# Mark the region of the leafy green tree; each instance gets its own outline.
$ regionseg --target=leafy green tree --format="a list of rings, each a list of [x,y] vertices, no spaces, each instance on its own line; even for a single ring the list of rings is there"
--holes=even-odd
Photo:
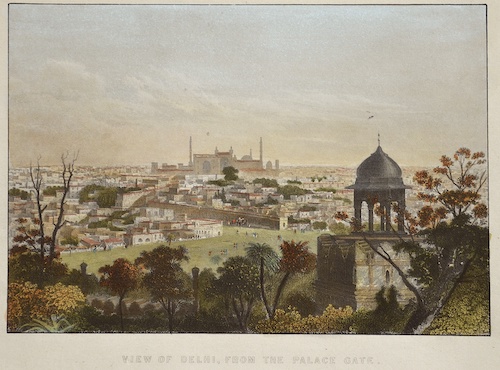
[[[103,286],[108,288],[113,294],[117,294],[119,297],[118,307],[120,319],[121,332],[124,332],[123,313],[123,308],[122,303],[127,293],[138,286],[140,274],[139,268],[122,257],[114,261],[113,265],[105,265],[98,270],[102,275],[100,279],[100,284]]]
[[[38,253],[31,250],[26,246],[18,244],[11,249],[8,258],[8,277],[10,283],[17,282],[30,282],[38,284],[40,288],[47,285],[52,285],[64,279],[68,272],[67,266],[61,262],[60,258],[56,258],[50,264],[49,261],[48,256],[45,256],[43,265],[40,264],[40,257]],[[43,273],[44,279],[40,282],[40,277]]]
[[[333,222],[333,223],[329,225],[329,229],[333,234],[338,235],[347,235],[351,233],[351,228],[343,223],[341,222]]]
[[[94,200],[95,194],[98,191],[104,189],[104,187],[100,185],[93,184],[85,186],[80,192],[79,195],[79,202],[80,204]]]
[[[263,187],[273,187],[277,188],[279,185],[277,181],[278,180],[273,179],[261,178],[257,178],[253,180],[253,184],[262,184]]]
[[[10,190],[9,188],[8,195],[10,196],[19,197],[23,200],[27,200],[31,198],[30,194],[26,191],[15,188],[11,188]]]
[[[180,246],[176,248],[172,248],[165,246],[160,246],[149,252],[144,250],[136,260],[136,264],[142,267],[146,272],[142,283],[149,291],[154,300],[158,301],[166,312],[167,316],[169,331],[173,333],[174,327],[174,318],[180,307],[181,302],[186,301],[191,299],[193,293],[191,280],[190,276],[183,271],[181,267],[181,263],[188,260],[185,247]]]
[[[252,262],[259,266],[259,278],[260,294],[266,310],[268,318],[272,317],[272,308],[268,302],[265,290],[265,285],[264,278],[266,269],[271,272],[277,271],[279,258],[277,254],[268,244],[264,243],[250,243],[250,245],[245,248],[247,258]]]
[[[228,167],[224,167],[222,171],[225,176],[225,180],[228,181],[234,181],[238,180],[238,172],[240,171],[232,166],[226,166]]]
[[[327,228],[327,223],[324,221],[314,221],[312,225],[314,230],[323,230]]]
[[[238,323],[240,329],[243,333],[248,331],[248,321],[255,303],[259,296],[259,270],[248,258],[240,256],[231,257],[222,264],[217,270],[219,277],[214,283],[214,289],[220,296],[224,297],[232,309]]]
[[[107,188],[101,189],[98,193],[97,198],[96,200],[99,207],[104,208],[109,208],[114,206],[115,205],[118,192],[118,189],[114,187],[109,187]]]
[[[280,186],[278,189],[278,193],[283,195],[285,199],[289,199],[293,195],[304,195],[308,193],[310,193],[310,191],[303,189],[296,185],[291,185],[289,184],[284,186]]]
[[[62,186],[47,186],[43,191],[43,195],[48,196],[56,196],[58,190],[59,191],[64,190],[64,187]]]

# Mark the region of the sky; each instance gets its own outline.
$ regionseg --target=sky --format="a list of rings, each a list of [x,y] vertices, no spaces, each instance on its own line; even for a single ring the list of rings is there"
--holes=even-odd
[[[62,153],[79,151],[78,163],[84,165],[131,165],[155,162],[174,164],[189,161],[189,136],[193,143],[193,153],[213,153],[215,147],[224,152],[232,147],[238,157],[248,154],[258,157],[259,137],[263,139],[264,161],[279,159],[281,164],[355,166],[376,150],[378,133],[383,150],[402,166],[436,166],[442,154],[450,155],[463,145],[474,151],[487,151],[486,6],[354,6],[134,5],[46,5],[10,4],[9,9],[9,161],[11,166],[25,166],[41,157],[41,164],[57,164]]]

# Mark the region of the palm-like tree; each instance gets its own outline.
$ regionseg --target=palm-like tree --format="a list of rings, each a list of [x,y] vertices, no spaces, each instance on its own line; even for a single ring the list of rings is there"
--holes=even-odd
[[[262,300],[266,309],[267,314],[270,319],[273,315],[274,309],[269,306],[266,295],[265,291],[264,282],[264,278],[265,268],[273,272],[277,270],[279,261],[279,258],[277,254],[268,244],[264,243],[252,243],[247,247],[245,249],[247,257],[250,260],[254,263],[259,265],[259,275],[260,291]]]

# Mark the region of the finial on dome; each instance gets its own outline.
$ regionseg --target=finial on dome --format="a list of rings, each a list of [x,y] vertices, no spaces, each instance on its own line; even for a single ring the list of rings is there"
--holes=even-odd
[[[378,145],[380,148],[380,133],[378,133]]]

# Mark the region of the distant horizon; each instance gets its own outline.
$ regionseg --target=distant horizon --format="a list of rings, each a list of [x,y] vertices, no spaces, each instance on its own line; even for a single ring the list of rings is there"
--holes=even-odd
[[[79,162],[96,166],[109,166],[119,163],[134,165],[149,163],[187,164],[189,136],[193,138],[193,153],[212,153],[216,146],[225,151],[231,146],[239,159],[253,148],[254,158],[262,136],[264,145],[264,163],[278,159],[282,164],[356,167],[376,149],[379,133],[383,150],[401,166],[438,166],[441,155],[451,155],[460,147],[487,152],[487,82],[486,7],[482,5],[359,5],[351,6],[329,5],[196,5],[93,5],[9,4],[9,164],[19,167],[37,161],[57,164],[61,153],[80,151]]]

